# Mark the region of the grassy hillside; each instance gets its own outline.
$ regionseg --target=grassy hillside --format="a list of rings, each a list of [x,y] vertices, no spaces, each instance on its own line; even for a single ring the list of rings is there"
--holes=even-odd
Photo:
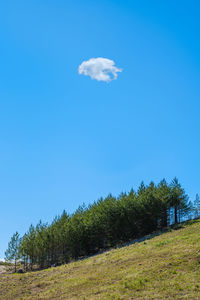
[[[85,299],[194,299],[200,299],[200,220],[184,223],[180,229],[170,231],[154,238],[126,247],[109,251],[109,252],[80,261],[58,267],[36,272],[23,274],[4,274],[0,275],[0,299]]]

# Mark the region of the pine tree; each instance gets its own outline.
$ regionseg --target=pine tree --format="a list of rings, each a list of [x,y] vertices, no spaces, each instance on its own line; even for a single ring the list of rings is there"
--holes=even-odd
[[[16,268],[17,260],[19,260],[21,256],[20,253],[20,249],[21,237],[20,239],[19,235],[17,231],[11,238],[11,240],[8,244],[8,248],[5,253],[5,260],[8,261],[14,261],[15,268],[15,272],[16,272]]]
[[[180,223],[181,219],[182,216],[187,214],[189,212],[188,197],[185,193],[184,189],[181,186],[181,185],[176,177],[175,177],[172,182],[170,186],[171,189],[170,194],[170,204],[171,206],[174,210],[174,223],[176,224]]]
[[[165,179],[164,179],[158,184],[157,189],[157,196],[160,201],[160,215],[161,213],[160,220],[160,226],[161,228],[166,227],[169,225],[170,213],[170,205],[169,201],[170,197],[170,189]]]
[[[142,181],[139,187],[138,186],[137,194],[139,195],[143,193],[145,191],[146,187],[143,181]]]
[[[194,201],[194,217],[196,218],[200,217],[200,198],[198,194],[197,193]]]

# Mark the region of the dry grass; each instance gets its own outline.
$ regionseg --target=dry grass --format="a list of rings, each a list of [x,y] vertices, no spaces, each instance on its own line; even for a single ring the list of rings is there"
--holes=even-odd
[[[107,299],[200,299],[200,220],[185,223],[179,230],[172,230],[149,240],[126,247],[109,251],[103,254],[89,258],[85,260],[72,263],[59,267],[31,273],[21,274],[4,274],[0,275],[0,299],[4,300],[9,299],[19,299],[23,300],[36,299]]]

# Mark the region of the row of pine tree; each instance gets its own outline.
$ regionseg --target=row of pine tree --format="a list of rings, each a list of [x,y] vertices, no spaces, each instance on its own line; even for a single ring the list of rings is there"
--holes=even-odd
[[[40,221],[35,228],[32,224],[27,232],[21,239],[17,231],[12,237],[5,255],[6,259],[14,261],[23,260],[25,269],[32,269],[34,265],[40,268],[45,268],[54,265],[66,263],[72,260],[91,255],[103,250],[140,237],[166,227],[172,224],[177,224],[185,220],[200,216],[200,200],[198,195],[194,203],[190,202],[185,192],[176,178],[169,184],[163,179],[157,186],[152,182],[146,186],[142,182],[137,191],[132,190],[128,193],[122,193],[118,198],[109,195],[104,199],[102,198],[87,207],[84,205],[78,208],[74,214],[70,215],[64,211],[60,217],[56,217],[51,224],[44,224]]]

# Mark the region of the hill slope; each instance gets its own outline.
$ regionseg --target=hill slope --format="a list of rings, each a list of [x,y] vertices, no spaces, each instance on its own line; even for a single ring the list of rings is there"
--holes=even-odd
[[[0,299],[85,299],[194,299],[200,299],[200,220],[184,223],[180,229],[170,231],[154,238],[126,247],[114,250],[80,261],[58,267],[36,272],[23,274],[14,274],[0,275]]]

